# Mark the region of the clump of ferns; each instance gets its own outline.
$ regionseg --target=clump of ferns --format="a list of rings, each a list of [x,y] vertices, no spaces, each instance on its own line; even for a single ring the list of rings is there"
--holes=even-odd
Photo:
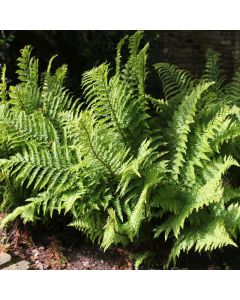
[[[87,104],[85,108],[80,104],[80,100],[74,99],[64,87],[64,80],[67,70],[65,65],[51,73],[52,58],[41,80],[38,73],[38,61],[31,57],[31,48],[27,46],[23,49],[18,65],[19,84],[7,88],[4,71],[2,76],[0,114],[0,155],[2,191],[3,196],[2,209],[8,208],[13,211],[0,223],[3,227],[19,215],[25,222],[34,221],[45,216],[51,217],[54,212],[69,214],[72,219],[70,225],[84,232],[92,241],[97,241],[104,250],[115,244],[137,243],[146,237],[157,238],[161,235],[175,242],[166,265],[175,261],[182,251],[188,251],[193,248],[197,251],[208,251],[228,245],[236,245],[237,232],[240,225],[239,192],[221,180],[231,166],[238,166],[235,154],[232,150],[239,135],[239,110],[235,96],[226,88],[222,90],[223,82],[216,66],[218,59],[208,58],[204,75],[199,81],[193,80],[189,73],[169,64],[156,64],[165,95],[163,100],[154,99],[146,93],[147,59],[148,44],[140,48],[143,32],[136,32],[133,36],[124,38],[117,46],[116,69],[111,71],[109,65],[105,63],[86,72],[83,76],[82,83],[84,98]],[[128,40],[129,57],[124,65],[121,59],[121,49]],[[149,100],[154,103],[158,116],[152,120],[149,109]],[[217,102],[215,96],[224,94],[229,101]],[[215,56],[214,52],[209,52],[208,56]]]

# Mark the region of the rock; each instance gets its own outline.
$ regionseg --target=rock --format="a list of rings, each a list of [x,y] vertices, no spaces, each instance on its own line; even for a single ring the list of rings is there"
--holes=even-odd
[[[25,270],[29,269],[29,262],[27,261],[23,261],[25,260],[21,261],[15,264],[13,264],[8,267],[1,269],[4,270]]]
[[[35,263],[36,267],[40,270],[44,270],[44,266],[38,259]]]
[[[44,270],[44,265],[41,263],[39,263],[38,266],[39,270]]]
[[[1,252],[0,255],[0,267],[1,267],[10,262],[11,260],[11,255],[7,253]]]
[[[86,267],[84,268],[89,267],[89,262],[87,261],[83,261],[85,262],[82,262],[83,267]]]

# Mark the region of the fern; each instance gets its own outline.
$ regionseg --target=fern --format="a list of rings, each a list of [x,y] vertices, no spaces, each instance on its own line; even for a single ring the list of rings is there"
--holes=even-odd
[[[236,243],[233,242],[225,228],[224,223],[220,220],[216,218],[216,219],[210,221],[200,227],[193,227],[189,229],[184,233],[184,232],[175,245],[171,251],[168,262],[167,261],[166,267],[168,266],[171,260],[175,260],[179,255],[181,251],[187,252],[194,247],[195,251],[201,252],[202,250],[209,251],[229,245],[236,246]]]
[[[190,130],[190,126],[194,121],[194,117],[196,110],[196,106],[197,102],[201,96],[201,95],[212,83],[204,83],[198,85],[190,94],[185,97],[184,101],[183,101],[174,115],[173,120],[170,126],[170,135],[172,138],[172,147],[173,151],[172,168],[173,177],[176,181],[180,173],[180,169],[183,165],[184,161],[184,156],[186,153],[188,137],[188,134]]]
[[[21,82],[25,83],[26,82],[33,84],[37,84],[38,80],[38,61],[31,57],[32,47],[29,45],[27,46],[21,50],[21,56],[17,59],[18,63],[18,70],[15,72],[18,74],[18,78]]]
[[[220,65],[220,56],[210,51],[205,72],[204,80],[215,81],[215,83],[200,83],[190,88],[175,84],[169,80],[169,88],[170,98],[175,98],[170,101],[164,100],[152,100],[158,110],[159,119],[165,118],[166,122],[161,123],[165,131],[164,137],[169,141],[169,164],[174,182],[164,184],[161,190],[157,192],[153,200],[153,210],[159,209],[159,216],[165,216],[165,221],[155,228],[155,238],[164,233],[165,239],[172,238],[171,231],[176,241],[170,255],[166,268],[171,262],[175,262],[182,251],[188,251],[193,248],[198,252],[208,251],[228,245],[236,245],[235,240],[238,225],[234,226],[228,220],[228,205],[224,203],[228,201],[229,197],[235,197],[232,201],[236,201],[234,207],[238,208],[239,194],[227,189],[223,184],[223,179],[230,167],[240,165],[230,156],[222,156],[226,145],[231,145],[227,153],[236,156],[231,147],[236,144],[239,132],[238,128],[239,124],[238,120],[239,110],[237,106],[231,106],[238,103],[231,100],[231,94],[223,94],[222,89],[224,82]],[[160,64],[160,77],[164,85],[168,83],[161,73],[165,71],[167,75],[165,66]],[[223,103],[217,103],[215,95],[221,95]],[[175,97],[182,93],[186,95],[183,100]],[[232,215],[238,220],[238,214],[235,210]],[[169,121],[172,111],[174,111],[173,119]],[[172,67],[167,64],[168,70]],[[178,75],[174,75],[178,81]],[[175,103],[171,104],[174,99]]]
[[[204,72],[201,78],[207,81],[211,81],[215,82],[214,89],[219,90],[221,89],[226,79],[225,74],[224,76],[223,71],[221,65],[221,55],[217,52],[212,49],[208,49],[208,50],[206,54],[206,64],[204,70]]]
[[[175,66],[168,63],[158,63],[160,64],[155,64],[155,68],[157,69],[162,82],[163,91],[166,98],[166,99],[170,99],[178,95],[179,94],[186,94],[192,87],[194,82],[190,74],[186,71],[182,70]],[[211,81],[213,80],[208,80]]]
[[[10,111],[8,105],[4,106],[2,105],[0,113],[0,122],[2,129],[6,131],[7,138],[6,142],[9,149],[15,148],[25,144],[30,141],[35,141],[41,144],[47,145],[56,140],[58,140],[58,136],[56,131],[52,123],[40,113],[36,111],[36,112],[28,116],[25,111]]]
[[[53,71],[52,63],[56,56],[51,58],[45,72],[41,75],[38,70],[38,60],[31,56],[32,48],[28,45],[22,50],[18,63],[18,84],[8,87],[5,75],[6,69],[2,70],[0,113],[0,183],[1,210],[10,212],[1,223],[2,228],[19,216],[25,222],[33,222],[59,214],[68,215],[69,224],[83,232],[92,242],[96,242],[105,250],[114,245],[132,243],[136,244],[163,235],[173,243],[167,265],[174,263],[182,251],[208,251],[228,245],[236,246],[240,224],[239,208],[240,192],[231,185],[231,167],[238,168],[239,112],[237,90],[238,78],[225,88],[218,53],[208,51],[205,72],[201,81],[193,80],[189,73],[169,64],[161,63],[155,66],[159,73],[166,99],[153,99],[146,91],[148,44],[142,45],[143,32],[139,31],[129,37],[125,37],[117,46],[116,69],[104,63],[84,73],[82,79],[83,99],[76,99],[64,86],[68,66],[64,65]],[[128,44],[129,55],[123,62],[121,52],[124,43]],[[155,105],[154,117],[151,116],[150,101]],[[137,261],[136,266],[144,259],[144,255]]]
[[[6,68],[5,64],[2,68],[1,72],[1,76],[0,91],[0,98],[2,101],[6,101],[7,93],[6,89],[7,91],[6,77]]]

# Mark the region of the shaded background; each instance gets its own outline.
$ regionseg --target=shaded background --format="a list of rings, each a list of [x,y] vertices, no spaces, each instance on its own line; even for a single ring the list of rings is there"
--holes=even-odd
[[[65,62],[69,67],[69,74],[67,82],[67,86],[79,96],[81,93],[81,76],[83,72],[103,62],[108,61],[114,68],[115,52],[116,46],[120,39],[127,34],[131,34],[135,31],[96,31],[62,31],[58,30],[40,31],[10,31],[2,30],[0,34],[0,64],[6,63],[8,71],[7,75],[9,80],[14,83],[16,79],[15,71],[16,65],[16,59],[19,55],[19,50],[29,43],[35,48],[33,54],[40,59],[40,69],[44,70],[50,57],[58,53],[58,57],[55,62],[55,67]],[[161,96],[161,88],[157,73],[152,66],[154,63],[163,62],[169,62],[186,69],[190,71],[194,76],[199,77],[203,69],[205,60],[205,53],[208,48],[212,48],[222,53],[223,65],[227,78],[230,79],[235,70],[239,68],[240,44],[240,31],[195,31],[191,30],[171,31],[166,31],[156,30],[154,31],[145,31],[143,42],[150,42],[149,60],[150,76],[148,79],[148,87],[153,96],[157,97]]]

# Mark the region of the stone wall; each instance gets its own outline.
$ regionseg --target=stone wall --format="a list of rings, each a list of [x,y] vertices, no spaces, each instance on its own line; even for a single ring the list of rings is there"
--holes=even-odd
[[[222,59],[223,65],[227,78],[230,79],[236,69],[240,67],[240,31],[228,31],[224,30],[210,31],[176,30],[174,31],[149,31],[145,32],[147,41],[147,39],[151,41],[150,54],[149,60],[151,65],[157,62],[168,62],[190,71],[194,76],[199,77],[203,70],[205,62],[205,54],[208,47],[218,51],[222,54]],[[152,81],[154,90],[158,90],[158,87],[156,83],[156,75],[153,76],[155,77]]]
[[[34,48],[34,55],[40,58],[40,67],[42,66],[44,70],[49,58],[57,53],[59,54],[57,61],[58,64],[65,63],[69,64],[69,83],[71,90],[80,95],[80,86],[81,74],[85,71],[105,61],[114,64],[116,51],[115,47],[120,39],[127,34],[132,35],[136,30],[126,30],[104,31],[100,30],[80,31],[23,31],[20,30],[16,31],[4,31],[7,36],[15,35],[11,43],[7,53],[9,56],[8,76],[15,79],[15,63],[16,59],[19,55],[19,50],[27,44],[31,44]],[[233,73],[240,65],[240,31],[230,31],[222,30],[210,31],[178,30],[162,30],[146,31],[144,33],[144,38],[145,42],[150,42],[150,47],[149,66],[159,62],[168,62],[190,71],[194,76],[200,77],[204,66],[206,49],[212,48],[222,53],[223,63],[227,77],[230,79]],[[149,80],[150,84],[149,89],[154,96],[159,97],[161,89],[157,73],[152,66]]]

